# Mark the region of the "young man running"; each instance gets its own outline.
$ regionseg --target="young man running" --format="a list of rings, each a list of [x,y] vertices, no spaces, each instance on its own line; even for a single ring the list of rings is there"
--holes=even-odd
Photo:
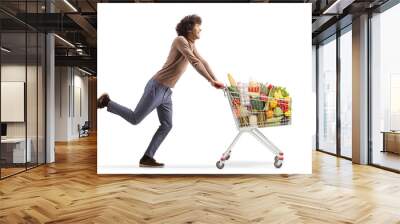
[[[102,108],[107,107],[107,111],[120,116],[133,125],[138,125],[152,110],[157,109],[158,117],[161,124],[154,135],[147,149],[139,163],[140,167],[163,167],[164,164],[157,162],[153,157],[160,145],[168,134],[172,127],[172,109],[171,90],[179,79],[186,69],[189,62],[213,87],[219,89],[225,86],[217,80],[210,67],[206,61],[200,56],[195,47],[195,41],[200,38],[201,27],[201,18],[196,15],[188,15],[177,24],[176,29],[178,35],[173,42],[167,59],[161,70],[156,73],[148,82],[141,98],[134,111],[119,104],[111,100],[108,94],[102,94],[97,101],[97,107]]]

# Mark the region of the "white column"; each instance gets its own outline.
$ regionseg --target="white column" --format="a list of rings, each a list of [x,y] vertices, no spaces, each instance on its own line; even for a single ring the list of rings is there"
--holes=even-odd
[[[352,92],[353,96],[352,105],[352,159],[354,163],[361,164],[367,164],[368,160],[368,81],[368,16],[365,14],[353,20],[352,29],[352,78]]]
[[[55,147],[54,143],[55,127],[55,47],[54,34],[50,33],[46,35],[46,85],[47,85],[46,92],[46,136],[46,163],[50,163],[55,162]],[[46,1],[47,12],[54,12],[54,7],[51,1]]]

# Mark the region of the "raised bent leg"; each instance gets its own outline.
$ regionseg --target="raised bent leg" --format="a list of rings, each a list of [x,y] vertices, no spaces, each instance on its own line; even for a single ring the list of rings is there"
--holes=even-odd
[[[162,100],[162,95],[155,93],[154,87],[150,81],[146,86],[143,94],[141,98],[134,111],[111,100],[110,101],[107,107],[107,111],[118,115],[123,118],[131,124],[135,125],[139,123],[152,111],[157,107]]]

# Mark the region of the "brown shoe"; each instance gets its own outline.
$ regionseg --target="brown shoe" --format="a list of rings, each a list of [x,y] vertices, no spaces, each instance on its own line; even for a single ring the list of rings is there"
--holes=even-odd
[[[157,162],[152,158],[146,155],[144,155],[141,159],[139,165],[139,167],[145,167],[160,168],[164,167],[164,164],[163,163],[159,163]]]
[[[103,108],[107,106],[108,106],[108,104],[110,101],[109,95],[105,93],[103,94],[98,98],[97,103],[97,108]]]

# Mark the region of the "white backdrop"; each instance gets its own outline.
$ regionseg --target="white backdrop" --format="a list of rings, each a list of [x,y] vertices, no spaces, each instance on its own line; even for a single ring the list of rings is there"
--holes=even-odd
[[[267,82],[287,87],[293,99],[292,108],[292,126],[265,128],[260,130],[286,154],[282,168],[276,169],[273,165],[274,157],[271,152],[250,135],[244,134],[233,150],[230,159],[222,170],[217,169],[215,164],[236,135],[237,131],[228,102],[221,90],[217,90],[210,86],[206,80],[189,65],[187,70],[172,90],[173,110],[173,128],[155,155],[155,159],[166,164],[165,168],[139,168],[139,162],[159,124],[156,109],[137,126],[133,126],[121,118],[104,110],[98,110],[98,173],[219,173],[311,173],[312,136],[315,124],[313,116],[315,108],[312,103],[311,38],[311,4],[131,4],[114,4],[104,3],[98,5],[98,95],[107,92],[114,101],[134,109],[142,94],[146,83],[163,65],[167,57],[171,44],[176,35],[175,28],[180,19],[189,14],[197,14],[203,19],[201,37],[196,43],[198,51],[208,62],[219,80],[227,84],[227,72],[231,73],[237,81],[247,82],[251,78],[257,81]]]

